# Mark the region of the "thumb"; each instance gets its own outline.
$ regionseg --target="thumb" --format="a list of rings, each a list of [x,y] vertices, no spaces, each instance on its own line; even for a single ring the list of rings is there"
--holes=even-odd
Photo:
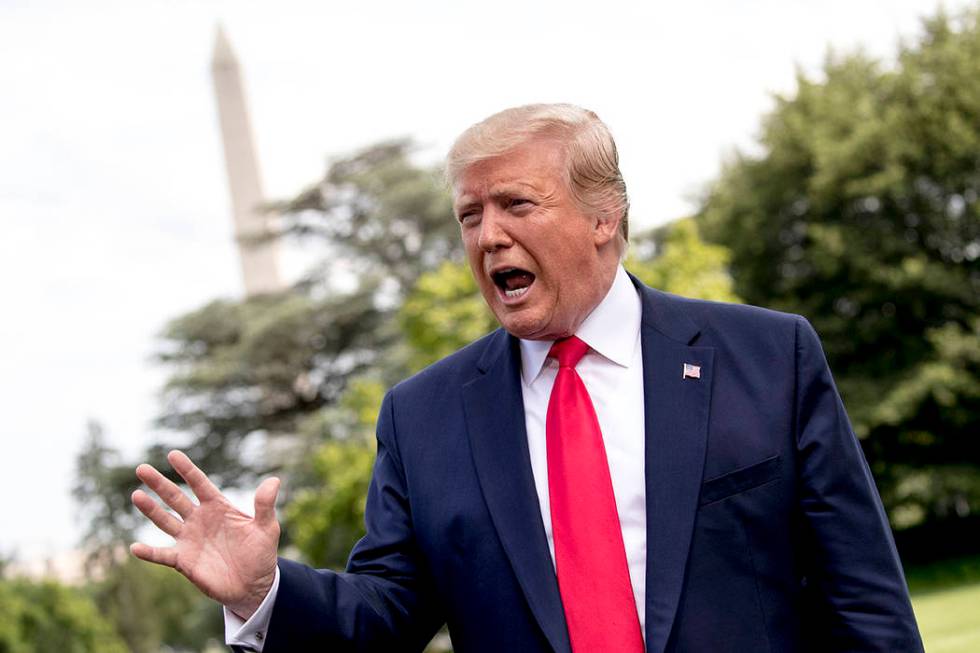
[[[254,501],[255,518],[260,525],[267,526],[276,521],[275,506],[281,483],[279,478],[273,477],[264,480],[257,489],[255,494]]]

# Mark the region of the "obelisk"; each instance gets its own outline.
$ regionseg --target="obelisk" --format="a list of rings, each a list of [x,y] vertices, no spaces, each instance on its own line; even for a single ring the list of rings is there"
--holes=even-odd
[[[217,29],[212,61],[212,74],[218,109],[234,221],[235,235],[238,247],[246,297],[278,291],[282,288],[278,267],[278,247],[275,238],[266,238],[271,232],[271,215],[263,208],[264,196],[239,67],[237,59],[220,24]]]

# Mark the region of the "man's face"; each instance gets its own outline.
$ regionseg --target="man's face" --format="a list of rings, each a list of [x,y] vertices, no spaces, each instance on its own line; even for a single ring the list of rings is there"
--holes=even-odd
[[[462,173],[455,186],[454,209],[461,226],[462,238],[472,272],[486,301],[502,326],[513,335],[527,339],[555,339],[572,334],[603,297],[615,273],[616,254],[611,252],[616,226],[583,213],[566,188],[564,151],[554,140],[535,139],[498,157],[473,164]]]

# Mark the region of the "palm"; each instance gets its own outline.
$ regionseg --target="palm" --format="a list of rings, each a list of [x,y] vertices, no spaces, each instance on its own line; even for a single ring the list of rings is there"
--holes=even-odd
[[[133,496],[133,502],[157,527],[175,538],[175,546],[166,548],[134,544],[131,551],[139,558],[175,568],[207,595],[246,618],[255,610],[271,586],[275,575],[277,550],[280,529],[274,513],[275,498],[278,490],[278,479],[268,479],[257,489],[255,501],[256,514],[254,518],[235,508],[185,455],[179,452],[172,452],[169,458],[175,469],[187,482],[200,502],[196,506],[178,487],[149,465],[140,465],[136,474],[178,514],[179,519],[165,510],[146,493],[138,490]]]

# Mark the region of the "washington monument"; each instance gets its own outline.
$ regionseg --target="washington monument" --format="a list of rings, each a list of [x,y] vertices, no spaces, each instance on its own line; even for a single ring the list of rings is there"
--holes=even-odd
[[[238,62],[220,25],[217,30],[211,67],[221,129],[234,221],[235,235],[238,246],[246,297],[282,290],[278,266],[277,244],[275,239],[262,239],[270,233],[269,214],[263,210],[264,196]]]

